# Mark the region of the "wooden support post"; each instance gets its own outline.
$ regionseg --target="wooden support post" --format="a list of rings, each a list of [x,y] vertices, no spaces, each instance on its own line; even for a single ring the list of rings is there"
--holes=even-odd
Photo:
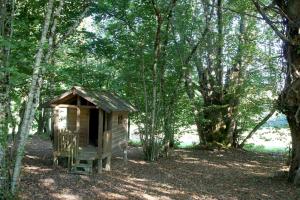
[[[130,116],[128,112],[127,117],[127,125],[128,123],[127,130],[127,137],[125,137],[125,147],[123,153],[124,151],[124,161],[126,165],[128,161],[128,143],[130,136]]]
[[[105,169],[106,171],[110,171],[111,169],[111,154],[107,156],[105,165]]]
[[[99,157],[98,162],[98,174],[101,174],[102,172],[102,159],[103,158]]]
[[[128,156],[127,147],[126,148],[124,151],[124,161],[126,165],[128,161]]]
[[[127,133],[128,131],[127,136],[126,140],[129,141],[130,137],[130,116],[128,112],[128,125],[127,130],[128,128]]]
[[[58,166],[58,159],[57,152],[54,152],[53,155],[53,164],[54,166]]]
[[[105,142],[107,142],[106,147],[107,147],[106,150],[107,156],[105,165],[105,169],[106,171],[110,171],[111,169],[111,164],[112,148],[112,131],[110,130],[105,132],[107,133],[107,137],[106,135],[107,139]]]
[[[76,133],[79,134],[80,134],[80,108],[77,107],[77,111],[76,126]]]
[[[103,147],[103,112],[100,108],[99,110],[99,114],[98,131],[98,173],[102,173],[102,163]]]
[[[58,136],[58,130],[59,114],[59,109],[60,108],[56,107],[54,109],[53,115],[54,127],[53,134],[54,132],[53,138],[54,136],[53,141],[54,139],[53,144],[54,150],[57,151],[58,145],[57,147],[58,143],[58,140],[57,142]]]
[[[58,130],[59,114],[59,108],[55,107],[54,109],[53,116],[54,127],[53,128],[53,151],[54,149],[53,156],[53,163],[56,167],[58,164],[58,154],[57,156],[58,152]]]
[[[79,95],[77,95],[77,106],[80,106],[81,104],[81,100]]]
[[[107,120],[108,116],[106,112],[104,112],[105,117],[104,118],[104,131],[107,131],[108,129],[108,118]]]

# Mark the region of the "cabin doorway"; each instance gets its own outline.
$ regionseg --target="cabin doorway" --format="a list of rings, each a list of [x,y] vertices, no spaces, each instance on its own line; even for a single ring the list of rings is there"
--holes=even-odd
[[[98,146],[98,133],[99,117],[99,110],[97,109],[90,109],[89,124],[89,144],[94,146]]]

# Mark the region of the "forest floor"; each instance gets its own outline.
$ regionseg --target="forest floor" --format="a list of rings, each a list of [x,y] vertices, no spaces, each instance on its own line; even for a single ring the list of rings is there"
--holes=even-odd
[[[279,155],[273,154],[261,154],[239,150],[213,151],[191,150],[179,149],[174,151],[169,158],[163,158],[156,162],[151,163],[144,161],[142,151],[137,147],[131,147],[128,156],[129,160],[126,166],[120,157],[115,157],[112,161],[112,170],[99,175],[88,176],[69,174],[67,169],[60,166],[56,167],[52,166],[52,149],[50,141],[43,140],[36,136],[33,136],[27,145],[22,172],[20,195],[20,199],[28,200],[37,199],[70,200],[115,199],[165,199],[163,200],[176,199],[189,200],[196,199],[205,199],[209,200],[216,199],[232,200],[237,199],[267,199],[300,200],[300,190],[289,184],[286,181],[278,172],[288,170],[284,164],[285,160]]]

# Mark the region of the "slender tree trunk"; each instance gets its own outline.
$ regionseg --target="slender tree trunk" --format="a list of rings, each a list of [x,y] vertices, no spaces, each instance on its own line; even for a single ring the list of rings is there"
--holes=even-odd
[[[223,10],[223,0],[218,0],[217,3],[217,27],[218,31],[217,42],[217,61],[216,66],[217,76],[218,92],[220,96],[218,97],[221,101],[223,98],[223,74],[224,72],[222,64],[223,54],[224,39],[223,26],[223,13],[222,8]]]
[[[164,19],[160,9],[156,1],[152,0],[151,3],[155,14],[156,20],[156,30],[154,40],[154,48],[153,63],[151,68],[152,72],[152,88],[151,105],[148,106],[152,109],[149,113],[150,117],[145,117],[147,119],[149,118],[149,131],[146,135],[143,146],[146,159],[152,161],[158,158],[160,151],[160,147],[157,136],[158,132],[158,127],[161,128],[162,119],[161,115],[163,103],[162,100],[163,95],[162,93],[164,85],[163,81],[164,77],[164,65],[166,61],[161,59],[165,59],[166,51],[166,47],[168,43],[168,37],[170,26],[170,22],[174,6],[175,6],[176,0],[170,0],[171,6],[167,11],[167,17]],[[164,33],[163,26],[166,22],[166,29]],[[144,86],[145,94],[147,94],[145,84]],[[146,123],[144,127],[148,127]],[[147,102],[150,104],[150,101]]]
[[[276,110],[277,109],[273,108],[268,115],[261,120],[250,132],[241,143],[239,146],[239,147],[243,148],[243,147],[248,139],[250,139],[260,127],[261,127],[272,117]]]
[[[16,192],[17,185],[20,176],[21,166],[24,150],[29,133],[30,129],[39,100],[38,98],[41,85],[39,81],[41,75],[42,69],[41,65],[44,53],[44,47],[47,41],[47,35],[49,28],[53,6],[54,0],[49,0],[45,17],[45,23],[43,29],[38,51],[36,55],[35,63],[33,69],[32,80],[26,105],[23,121],[20,128],[20,141],[18,144],[16,159],[12,178],[11,189],[12,193]]]
[[[152,78],[153,82],[152,87],[152,107],[151,126],[151,138],[150,140],[154,142],[154,138],[156,133],[156,128],[157,118],[156,120],[157,112],[157,85],[158,87],[157,67],[160,55],[161,46],[160,41],[161,43],[160,39],[162,20],[160,13],[158,13],[156,17],[157,17],[157,29],[155,38],[154,53],[154,60],[152,70]],[[154,160],[155,159],[151,156],[150,160]],[[152,147],[153,149],[155,145],[151,145]]]
[[[227,71],[225,87],[225,90],[230,91],[230,88],[233,88],[231,96],[228,102],[229,106],[227,110],[226,120],[227,132],[227,139],[231,144],[231,146],[235,148],[238,147],[238,140],[239,134],[237,131],[238,121],[235,116],[238,114],[238,110],[240,102],[240,96],[243,92],[242,89],[244,81],[244,73],[247,67],[243,63],[243,59],[245,52],[245,48],[244,50],[246,32],[245,29],[245,17],[243,14],[240,16],[239,29],[239,39],[238,44],[237,53],[235,57],[232,69]]]

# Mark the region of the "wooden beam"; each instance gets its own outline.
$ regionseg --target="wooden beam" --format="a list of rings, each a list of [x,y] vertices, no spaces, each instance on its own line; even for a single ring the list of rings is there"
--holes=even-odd
[[[62,104],[52,104],[51,107],[67,108],[83,108],[94,109],[97,107],[95,106],[80,105],[78,105],[80,106],[76,105]]]
[[[111,154],[109,154],[106,159],[105,167],[105,171],[110,171],[111,169]]]
[[[54,133],[54,145],[53,145],[55,150],[57,150],[57,144],[58,130],[59,114],[59,109],[60,108],[56,107],[55,106],[53,115],[54,125],[54,131],[53,129]]]
[[[107,130],[111,130],[112,128],[112,113],[108,113],[107,116]]]
[[[106,159],[105,168],[106,171],[110,171],[111,169],[111,163],[112,147],[112,131],[110,130],[105,132],[107,132],[107,141],[104,142],[107,142],[107,152],[105,152],[109,154],[108,155]]]
[[[108,124],[107,121],[108,115],[105,111],[104,114],[104,131],[106,131],[108,130],[107,127],[108,129],[107,124]]]
[[[70,95],[71,94],[73,93],[69,91],[68,91],[64,93],[58,97],[55,98],[42,104],[41,107],[47,107],[55,102],[60,100]]]
[[[81,99],[79,98],[81,98],[78,94],[77,96],[77,106],[80,106],[81,104]]]
[[[77,134],[80,134],[80,108],[77,108],[77,112],[76,125],[76,130]]]
[[[53,146],[54,150],[53,155],[53,164],[57,166],[58,164],[58,157],[57,153],[58,140],[57,142],[58,138],[58,129],[59,113],[59,108],[55,107],[54,109],[53,116],[54,125],[53,132],[54,136],[53,134]]]
[[[98,173],[102,173],[102,162],[103,146],[103,111],[100,109],[99,108],[99,112],[98,116],[99,114],[98,129]]]
[[[127,124],[128,122],[127,132],[128,132],[126,140],[129,141],[130,137],[130,115],[128,112],[127,119],[128,117]]]

